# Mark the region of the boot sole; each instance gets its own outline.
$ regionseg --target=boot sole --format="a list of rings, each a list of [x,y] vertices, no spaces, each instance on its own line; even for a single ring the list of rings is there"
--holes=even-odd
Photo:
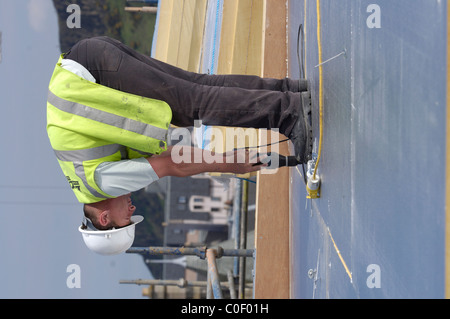
[[[306,142],[305,148],[304,159],[306,159],[306,162],[312,159],[313,140],[312,117],[311,95],[309,91],[301,92],[301,96],[303,115],[304,120],[305,124]]]

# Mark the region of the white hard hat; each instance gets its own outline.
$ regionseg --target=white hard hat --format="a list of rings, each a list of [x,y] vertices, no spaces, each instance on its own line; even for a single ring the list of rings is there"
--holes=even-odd
[[[87,247],[91,250],[102,255],[115,255],[124,252],[131,247],[134,240],[135,230],[135,225],[144,220],[143,216],[138,215],[134,216],[131,216],[131,224],[122,228],[107,230],[97,230],[89,219],[85,217],[82,224],[78,229],[82,234],[83,239]]]

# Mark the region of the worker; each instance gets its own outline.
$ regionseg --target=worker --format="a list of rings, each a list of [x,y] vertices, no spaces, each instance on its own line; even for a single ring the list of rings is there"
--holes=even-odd
[[[259,158],[252,162],[255,156],[246,150],[222,153],[223,162],[175,163],[167,143],[167,135],[170,124],[180,127],[193,126],[195,120],[200,120],[206,125],[212,125],[254,128],[277,129],[292,141],[298,161],[304,163],[311,157],[312,146],[309,92],[306,80],[273,79],[244,75],[209,75],[189,72],[138,53],[120,42],[108,37],[96,37],[81,40],[59,58],[50,81],[47,105],[47,130],[50,142],[63,172],[78,201],[84,204],[84,219],[80,230],[87,246],[92,250],[101,254],[113,254],[122,252],[131,246],[134,235],[134,226],[143,219],[132,215],[136,208],[131,202],[130,194],[165,176],[190,176],[205,172],[247,173],[257,171],[266,165]],[[193,147],[183,148],[184,155],[191,156],[194,152]]]

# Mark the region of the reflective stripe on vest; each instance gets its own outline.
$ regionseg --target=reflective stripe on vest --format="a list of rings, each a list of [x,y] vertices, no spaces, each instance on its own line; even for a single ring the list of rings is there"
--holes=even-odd
[[[92,108],[88,106],[63,99],[55,95],[49,89],[48,96],[48,102],[55,107],[62,111],[76,115],[119,128],[135,133],[153,138],[159,140],[165,140],[167,133],[166,129],[159,128],[146,123],[140,122],[96,109]]]
[[[127,152],[126,147],[116,144],[111,144],[88,149],[65,151],[61,151],[53,150],[58,160],[66,162],[72,162],[74,166],[75,170],[75,174],[81,179],[85,186],[93,196],[100,198],[108,198],[93,188],[87,181],[85,170],[83,165],[83,161],[95,160],[112,155],[119,151],[120,151],[122,159],[127,158]]]
[[[62,161],[80,162],[84,161],[93,160],[112,155],[117,152],[120,151],[122,155],[122,159],[126,158],[126,147],[116,144],[110,144],[89,149],[62,151],[54,150],[55,153],[58,159]]]

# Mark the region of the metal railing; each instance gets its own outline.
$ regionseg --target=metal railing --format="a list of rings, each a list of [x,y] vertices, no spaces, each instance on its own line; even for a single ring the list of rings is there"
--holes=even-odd
[[[134,253],[154,255],[196,256],[207,261],[207,282],[189,282],[183,279],[176,281],[172,280],[121,280],[120,283],[125,284],[152,284],[169,285],[182,287],[195,286],[202,286],[206,285],[207,291],[207,298],[223,299],[222,285],[219,278],[219,272],[217,266],[216,259],[224,257],[254,257],[255,250],[251,249],[225,249],[221,247],[213,248],[207,248],[206,246],[197,248],[187,247],[181,247],[177,248],[169,247],[133,247],[127,250],[127,253]],[[236,298],[234,284],[234,278],[230,270],[227,274],[228,278],[228,283],[224,285],[230,288],[230,298]]]

